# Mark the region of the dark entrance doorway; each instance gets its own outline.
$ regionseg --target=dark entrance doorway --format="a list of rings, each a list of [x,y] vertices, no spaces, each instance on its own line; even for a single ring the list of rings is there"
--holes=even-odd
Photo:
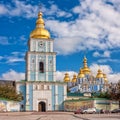
[[[38,105],[38,111],[41,112],[45,112],[46,110],[46,106],[45,102],[39,102]]]

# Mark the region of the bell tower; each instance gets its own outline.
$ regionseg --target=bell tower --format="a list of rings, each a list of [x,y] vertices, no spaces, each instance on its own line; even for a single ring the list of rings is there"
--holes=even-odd
[[[30,38],[28,42],[28,50],[26,54],[26,80],[29,81],[55,81],[56,63],[56,54],[57,53],[53,52],[53,41],[50,37],[50,33],[45,29],[45,25],[44,21],[42,17],[42,12],[39,12],[38,15],[38,17],[36,21],[36,27],[30,34]]]
[[[42,16],[42,12],[38,12],[38,17],[36,21],[36,26],[34,30],[30,33],[30,38],[28,41],[28,50],[26,53],[26,81],[22,82],[17,82],[17,91],[21,92],[23,94],[23,98],[25,98],[21,101],[21,105],[23,106],[21,109],[21,111],[45,111],[64,110],[64,105],[63,103],[66,98],[67,92],[66,93],[67,88],[67,84],[63,82],[57,81],[55,77],[56,71],[56,52],[53,51],[53,39],[50,38],[50,33],[45,28],[45,24]]]

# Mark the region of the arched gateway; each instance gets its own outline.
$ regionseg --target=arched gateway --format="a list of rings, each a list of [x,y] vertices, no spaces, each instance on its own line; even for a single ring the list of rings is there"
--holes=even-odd
[[[38,112],[45,112],[46,110],[46,103],[42,101],[43,102],[39,102],[38,105]]]

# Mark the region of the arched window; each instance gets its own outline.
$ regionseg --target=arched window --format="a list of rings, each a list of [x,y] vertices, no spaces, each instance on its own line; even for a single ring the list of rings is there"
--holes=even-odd
[[[39,62],[39,71],[42,73],[44,73],[44,63],[43,62]]]

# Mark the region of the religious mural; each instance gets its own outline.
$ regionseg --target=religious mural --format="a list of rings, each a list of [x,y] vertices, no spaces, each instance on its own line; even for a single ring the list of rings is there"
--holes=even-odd
[[[75,111],[77,109],[83,109],[90,108],[94,107],[94,102],[92,101],[72,101],[74,102],[71,101],[69,102],[65,102],[64,105],[64,110],[67,111]]]
[[[7,109],[6,106],[7,108],[6,103],[5,101],[0,101],[0,112],[4,112],[8,110]]]
[[[9,111],[13,112],[16,111],[20,111],[20,103],[18,102],[13,101],[9,101],[1,100],[0,103],[0,112],[4,112]]]

